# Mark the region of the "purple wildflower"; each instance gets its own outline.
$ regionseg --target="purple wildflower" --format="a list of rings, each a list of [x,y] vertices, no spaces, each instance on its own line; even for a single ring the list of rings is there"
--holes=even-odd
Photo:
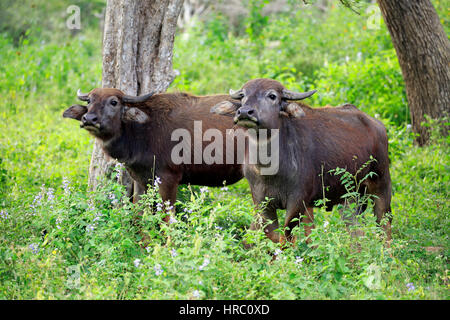
[[[276,249],[274,253],[275,256],[277,256],[282,253],[282,250],[280,249]]]
[[[171,216],[170,216],[169,220],[169,224],[172,224],[178,222],[175,217]]]
[[[202,265],[199,267],[199,270],[203,270],[210,262],[211,261],[207,258],[205,258]]]
[[[117,162],[114,168],[114,170],[116,173],[116,177],[117,181],[119,181],[122,174],[123,167],[124,167],[122,163],[118,162]]]
[[[95,211],[95,207],[91,198],[88,202],[88,210],[93,211]]]
[[[36,243],[31,244],[29,245],[29,249],[35,254],[37,254],[39,251],[39,245]]]
[[[413,283],[407,283],[406,286],[408,289],[408,291],[414,291],[415,289],[415,287]]]
[[[62,218],[60,217],[59,216],[56,220],[56,228],[59,229],[61,228],[60,223],[62,222]]]
[[[108,196],[111,201],[112,199],[111,203],[112,205],[116,205],[118,202],[118,201],[113,193],[110,193],[112,194],[108,194],[110,195]]]
[[[65,177],[63,177],[62,186],[66,195],[70,194],[71,191],[70,184],[69,180]]]
[[[53,188],[49,188],[47,191],[47,199],[50,203],[51,202],[53,201],[55,197],[54,194],[54,190]]]
[[[39,206],[41,206],[43,198],[43,187],[41,187],[41,192],[40,192],[35,196],[31,205],[30,206],[32,210],[32,215],[35,215],[36,213],[36,208]]]
[[[295,263],[296,265],[300,265],[303,261],[304,259],[299,256],[296,256]]]
[[[192,294],[194,298],[199,298],[200,297],[200,293],[199,290],[194,290]]]
[[[35,208],[36,206],[40,206],[42,203],[43,196],[42,193],[38,193],[35,197],[32,204],[32,207]]]
[[[154,182],[154,186],[156,187],[160,185],[161,184],[161,180],[160,177],[155,176]]]
[[[163,273],[163,269],[162,269],[160,264],[156,264],[154,267],[155,275],[158,276],[162,274]]]
[[[0,213],[0,217],[4,219],[7,219],[9,215],[7,211],[1,210]]]
[[[99,218],[103,216],[101,212],[97,212],[99,213],[96,213],[94,218],[93,221],[94,222],[98,221],[99,220],[101,219]]]

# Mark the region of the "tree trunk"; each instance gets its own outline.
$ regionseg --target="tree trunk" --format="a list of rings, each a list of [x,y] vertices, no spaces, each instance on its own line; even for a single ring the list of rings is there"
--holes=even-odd
[[[441,119],[449,115],[450,103],[450,43],[441,24],[435,9],[429,0],[377,0],[396,50],[406,86],[406,90],[412,121],[413,131],[421,135],[416,139],[419,146],[428,143],[429,133],[426,127],[420,125],[425,119],[424,114],[436,119]]]
[[[117,88],[130,95],[141,95],[152,91],[157,92],[164,92],[168,87],[175,77],[172,67],[173,46],[178,16],[184,0],[160,0],[156,1],[140,0],[107,0],[103,40],[103,62],[102,87]],[[105,154],[102,149],[100,141],[96,140],[92,155],[89,172],[89,184],[92,190],[97,187],[99,177],[104,175],[115,165],[116,161]],[[122,183],[126,185],[129,197],[133,194],[133,181],[127,172],[122,177]]]

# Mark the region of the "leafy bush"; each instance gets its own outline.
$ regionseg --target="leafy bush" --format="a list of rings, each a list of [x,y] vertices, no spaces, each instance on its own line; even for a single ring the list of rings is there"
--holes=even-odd
[[[272,78],[280,81],[290,89],[307,91],[312,88],[318,89],[318,94],[310,100],[316,105],[352,103],[364,111],[397,124],[408,122],[409,114],[401,71],[387,31],[384,26],[374,30],[366,29],[367,15],[357,16],[353,12],[332,7],[325,18],[313,9],[294,12],[271,20],[261,16],[261,6],[265,1],[255,1],[247,21],[247,36],[237,38],[232,35],[225,37],[225,32],[209,27],[220,25],[222,30],[224,26],[221,16],[208,23],[205,29],[201,23],[176,39],[175,56],[174,62],[181,75],[175,79],[173,87],[179,90],[190,90],[201,94],[227,92],[231,88],[239,88],[247,81],[253,78]],[[345,37],[336,37],[336,30],[343,30]],[[342,20],[351,21],[343,26]],[[201,44],[193,47],[192,42]]]
[[[331,63],[318,71],[317,80],[315,87],[319,90],[319,101],[321,105],[331,104],[332,105],[340,105],[346,102],[353,104],[363,111],[372,116],[388,120],[394,124],[408,123],[409,113],[402,75],[394,51],[390,50],[368,59],[340,64],[336,63]],[[331,86],[338,83],[338,86]]]
[[[406,297],[411,298],[438,298],[445,292],[446,270],[442,255],[428,254],[419,246],[410,244],[407,237],[400,236],[412,228],[398,217],[399,199],[395,208],[394,241],[391,250],[385,247],[382,240],[384,235],[377,225],[371,209],[362,214],[358,228],[364,232],[363,236],[354,239],[347,230],[338,207],[329,212],[319,208],[315,214],[315,227],[310,235],[311,243],[307,245],[301,229],[297,227],[292,232],[299,240],[295,246],[281,247],[267,239],[261,230],[245,235],[252,238],[253,248],[244,251],[240,240],[251,217],[251,200],[248,194],[237,203],[233,201],[243,184],[220,189],[206,188],[184,190],[191,201],[177,203],[178,213],[172,216],[168,224],[161,222],[169,213],[158,195],[158,185],[151,186],[138,205],[131,204],[125,195],[124,187],[111,180],[104,180],[97,192],[79,190],[65,179],[57,189],[43,186],[31,200],[8,209],[7,217],[2,213],[0,228],[2,242],[13,239],[0,249],[0,276],[3,284],[0,295],[4,298],[26,299],[33,298],[48,299],[88,298],[129,299],[318,299],[326,298],[379,299]],[[435,216],[425,216],[415,211],[408,216],[419,218],[428,224],[428,232],[439,229],[439,225],[429,225]]]
[[[105,0],[61,0],[57,1],[29,0],[16,1],[12,0],[4,0],[0,2],[0,34],[6,34],[12,39],[14,44],[18,45],[22,39],[33,39],[40,38],[39,42],[50,41],[62,41],[67,37],[76,34],[78,30],[70,30],[66,25],[66,20],[72,15],[66,10],[72,5],[77,5],[80,9],[80,27],[83,29],[89,29],[98,28],[99,24],[99,19],[96,15],[100,14],[105,5]]]

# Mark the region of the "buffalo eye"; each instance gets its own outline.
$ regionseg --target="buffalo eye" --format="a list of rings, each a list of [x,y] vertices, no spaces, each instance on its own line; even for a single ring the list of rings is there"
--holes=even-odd
[[[112,100],[110,103],[112,104],[110,105],[116,106],[117,105],[117,101],[116,100]]]
[[[271,93],[268,95],[268,98],[272,100],[276,100],[277,96],[275,94]]]

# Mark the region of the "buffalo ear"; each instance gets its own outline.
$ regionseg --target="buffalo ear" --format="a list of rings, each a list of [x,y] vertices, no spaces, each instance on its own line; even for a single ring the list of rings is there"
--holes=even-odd
[[[283,111],[290,115],[292,117],[301,117],[305,116],[305,113],[301,106],[295,103],[289,103],[284,109]]]
[[[221,115],[234,115],[235,111],[240,108],[240,104],[234,103],[230,101],[223,101],[213,106],[210,110],[210,112],[213,113]]]
[[[146,123],[150,118],[149,117],[145,112],[135,107],[125,107],[124,113],[122,119],[126,122],[136,122],[142,124]]]
[[[82,116],[86,113],[87,113],[87,108],[86,106],[78,105],[73,105],[63,112],[63,117],[67,118],[71,118],[80,121]]]

